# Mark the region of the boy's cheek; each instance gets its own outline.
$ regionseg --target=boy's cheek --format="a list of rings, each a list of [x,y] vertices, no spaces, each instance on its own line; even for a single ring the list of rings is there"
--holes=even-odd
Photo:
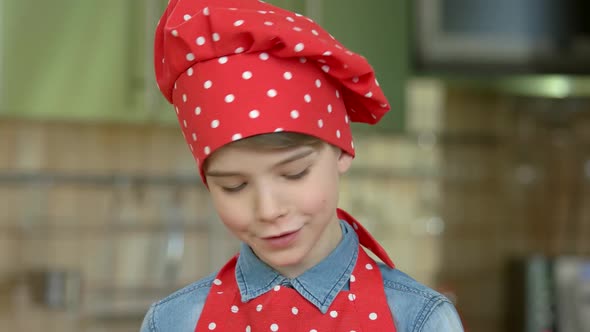
[[[244,241],[244,234],[248,233],[249,228],[249,223],[244,221],[248,219],[246,219],[246,214],[234,214],[229,211],[219,210],[217,212],[219,217],[221,221],[228,230],[236,237]]]
[[[311,180],[304,190],[304,194],[300,195],[299,194],[300,200],[299,206],[309,213],[313,213],[325,209],[327,205],[335,205],[337,197],[337,188],[334,183],[330,178],[330,176],[323,176],[316,179],[311,179]]]
[[[233,231],[235,229],[240,228],[242,223],[247,217],[248,211],[239,204],[239,202],[225,198],[223,194],[212,192],[212,200],[217,214],[221,220],[229,229]]]

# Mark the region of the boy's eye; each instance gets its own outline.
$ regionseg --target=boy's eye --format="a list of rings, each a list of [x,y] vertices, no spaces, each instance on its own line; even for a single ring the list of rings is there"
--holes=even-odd
[[[290,180],[295,180],[303,178],[303,177],[309,173],[309,168],[306,168],[306,169],[299,173],[288,175],[284,175],[284,177]]]
[[[243,183],[237,186],[229,187],[225,187],[223,186],[221,187],[223,191],[230,193],[234,193],[239,191],[245,187],[246,183]]]

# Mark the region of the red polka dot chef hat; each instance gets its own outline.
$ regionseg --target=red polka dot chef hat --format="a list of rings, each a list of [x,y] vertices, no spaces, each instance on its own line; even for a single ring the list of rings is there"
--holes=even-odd
[[[218,148],[233,141],[255,135],[284,131],[307,134],[339,147],[354,156],[350,122],[377,123],[390,107],[376,79],[372,68],[365,58],[348,50],[311,19],[257,0],[171,0],[156,29],[155,44],[155,69],[158,86],[168,101],[174,105],[183,134],[195,158],[204,182],[203,161]]]

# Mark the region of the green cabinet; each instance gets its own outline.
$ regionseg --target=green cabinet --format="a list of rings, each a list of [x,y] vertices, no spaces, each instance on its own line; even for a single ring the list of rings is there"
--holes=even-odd
[[[2,5],[0,50],[2,73],[0,80],[0,115],[49,119],[107,120],[111,121],[140,119],[145,117],[138,103],[143,97],[146,68],[145,55],[146,51],[145,42],[146,1],[136,0],[55,0],[49,1],[27,0],[6,0]]]
[[[377,125],[378,129],[387,131],[403,129],[405,100],[405,86],[409,64],[408,56],[407,9],[407,0],[370,0],[366,1],[350,0],[323,0],[322,17],[322,24],[326,30],[330,31],[336,38],[353,51],[363,54],[373,66],[380,84],[392,107],[392,111]],[[358,129],[367,129],[367,125],[360,125]]]
[[[174,112],[158,92],[153,75],[151,54],[155,25],[166,5],[167,0],[54,0],[50,1],[28,0],[3,0],[0,12],[0,116],[31,117],[49,119],[125,121],[175,121]],[[400,128],[403,122],[404,88],[407,64],[406,39],[406,0],[270,0],[272,4],[311,16],[349,48],[366,56],[375,68],[381,84],[394,109],[378,127],[388,130]]]

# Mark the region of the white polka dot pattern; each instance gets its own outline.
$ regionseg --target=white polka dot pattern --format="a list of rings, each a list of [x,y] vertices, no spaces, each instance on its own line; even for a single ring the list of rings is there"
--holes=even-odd
[[[226,94],[225,101],[227,103],[231,103],[235,100],[235,96],[232,94],[228,94],[227,96]]]
[[[250,110],[249,116],[251,119],[255,119],[259,117],[260,116],[260,112],[257,110],[252,110],[251,112]]]
[[[295,52],[300,52],[304,50],[305,46],[303,43],[298,43],[295,47],[295,49],[294,47]]]

